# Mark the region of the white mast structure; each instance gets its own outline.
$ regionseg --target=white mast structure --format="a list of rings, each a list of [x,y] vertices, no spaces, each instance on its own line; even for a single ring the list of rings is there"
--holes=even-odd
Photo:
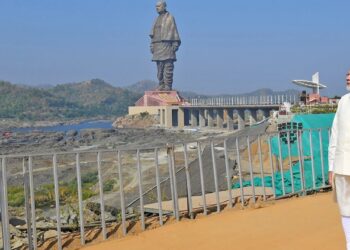
[[[310,88],[313,90],[313,94],[320,94],[320,89],[327,88],[327,86],[323,84],[320,83],[319,78],[319,72],[316,72],[312,77],[312,81],[304,80],[293,80],[292,82],[297,85],[308,88]]]

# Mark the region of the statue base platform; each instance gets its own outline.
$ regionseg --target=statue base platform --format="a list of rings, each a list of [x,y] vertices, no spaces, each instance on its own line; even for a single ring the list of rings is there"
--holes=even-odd
[[[135,106],[141,107],[154,106],[180,106],[186,104],[186,101],[180,95],[176,90],[168,91],[162,91],[157,90],[153,91],[145,91],[145,92],[144,96],[139,99],[135,104]]]

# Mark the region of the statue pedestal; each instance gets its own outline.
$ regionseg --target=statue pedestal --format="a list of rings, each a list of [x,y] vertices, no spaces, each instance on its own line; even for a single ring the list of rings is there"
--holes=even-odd
[[[156,90],[154,91],[145,91],[145,92],[144,96],[139,99],[135,104],[135,106],[139,107],[141,106],[145,107],[152,106],[180,106],[185,104],[187,102],[180,95],[177,91],[174,90],[170,91],[160,91]]]
[[[158,116],[159,120],[159,125],[167,128],[176,127],[180,128],[184,127],[184,118],[185,114],[183,108],[185,106],[190,104],[183,99],[178,92],[174,90],[170,91],[162,91],[156,90],[154,91],[146,91],[143,97],[140,98],[135,104],[135,106],[129,107],[129,115],[134,115],[146,112],[149,114]]]

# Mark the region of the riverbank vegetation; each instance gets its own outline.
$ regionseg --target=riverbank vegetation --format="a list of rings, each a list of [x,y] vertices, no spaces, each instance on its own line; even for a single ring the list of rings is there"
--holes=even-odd
[[[35,204],[37,208],[42,208],[56,205],[55,204],[55,197],[54,184],[44,184],[35,190]],[[74,203],[78,201],[78,189],[77,180],[75,179],[69,182],[59,182],[59,193],[60,203],[65,204]],[[82,188],[83,200],[88,199],[98,194],[98,176],[97,172],[92,172],[86,174],[82,176]],[[10,207],[20,207],[24,206],[25,201],[24,188],[21,186],[8,186],[8,199]],[[103,192],[110,192],[116,188],[117,181],[114,179],[109,179],[103,182]]]
[[[320,104],[318,105],[304,105],[306,106],[294,105],[291,109],[292,113],[299,114],[318,114],[331,113],[335,113],[337,109],[337,105],[331,104]]]

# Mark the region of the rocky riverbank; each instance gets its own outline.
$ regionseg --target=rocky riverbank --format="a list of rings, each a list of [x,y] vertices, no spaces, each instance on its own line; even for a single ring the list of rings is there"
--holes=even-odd
[[[11,249],[27,249],[28,243],[28,237],[27,230],[28,226],[24,218],[24,210],[20,208],[9,207],[9,212],[11,216],[9,220],[10,237]],[[37,241],[39,249],[50,249],[45,246],[45,242],[56,238],[57,234],[56,217],[53,209],[49,214],[41,209],[36,209],[36,219]],[[61,208],[61,217],[60,215],[62,235],[74,232],[79,230],[79,216],[78,218],[79,210],[78,205],[66,205]],[[83,212],[85,227],[87,231],[91,228],[98,226],[101,219],[100,203],[86,202],[84,205]],[[113,207],[105,206],[105,219],[106,223],[116,222],[120,222],[120,211]],[[126,211],[128,217],[132,216],[132,211]],[[2,236],[0,233],[0,250],[2,245]]]
[[[20,132],[4,133],[0,134],[0,155],[24,153],[43,153],[74,150],[90,148],[107,149],[117,148],[122,146],[129,147],[155,146],[171,142],[194,139],[204,136],[208,136],[216,134],[218,132],[199,132],[180,130],[167,130],[159,128],[133,129],[131,128],[123,128],[119,129],[96,129],[72,130],[65,132],[43,132],[39,131],[27,132]]]

